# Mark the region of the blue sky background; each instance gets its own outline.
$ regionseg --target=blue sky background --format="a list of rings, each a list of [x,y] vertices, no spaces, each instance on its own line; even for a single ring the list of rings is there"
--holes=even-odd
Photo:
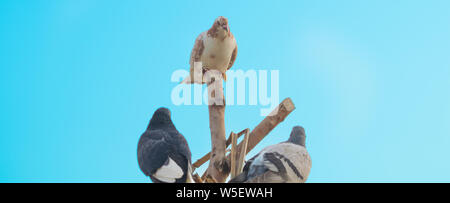
[[[176,126],[188,140],[195,161],[210,150],[210,141],[207,106],[176,106],[172,104],[170,95],[175,83],[170,82],[171,73],[177,69],[187,69],[190,51],[198,34],[210,27],[214,19],[220,15],[228,17],[232,31],[238,41],[239,51],[234,69],[280,69],[280,100],[290,96],[298,108],[254,150],[251,155],[268,145],[284,141],[294,125],[303,125],[307,132],[307,145],[313,160],[313,167],[308,182],[450,182],[450,22],[449,1],[382,0],[378,1],[345,0],[341,1],[134,1],[102,0],[1,0],[0,6],[0,182],[149,182],[139,169],[136,158],[137,141],[155,110],[161,106],[170,107]],[[256,126],[264,118],[259,115],[260,106],[227,106],[226,111],[226,133]]]

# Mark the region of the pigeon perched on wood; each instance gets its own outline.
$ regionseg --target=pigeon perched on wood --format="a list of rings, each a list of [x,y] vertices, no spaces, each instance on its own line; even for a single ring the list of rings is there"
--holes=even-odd
[[[145,175],[150,177],[153,182],[158,183],[179,183],[192,182],[191,167],[191,153],[186,140],[178,131],[172,122],[170,110],[166,108],[159,108],[154,114],[150,122],[146,131],[142,134],[138,144],[138,160],[140,168]]]
[[[305,140],[306,138],[304,129],[299,126],[295,126],[292,131],[289,140],[278,144],[266,147],[259,153],[248,161],[245,165],[242,173],[230,181],[230,183],[302,183],[306,181],[309,175],[311,167],[311,159],[305,147]]]
[[[195,44],[191,52],[190,61],[190,76],[186,77],[181,83],[189,84],[193,83],[197,83],[201,84],[205,82],[202,77],[205,72],[209,70],[216,70],[222,73],[224,80],[226,80],[226,71],[232,67],[237,57],[237,43],[232,33],[231,33],[227,18],[220,16],[215,20],[213,25],[209,30],[202,33],[196,38]],[[198,78],[194,77],[194,65],[197,61],[202,63],[202,72]]]

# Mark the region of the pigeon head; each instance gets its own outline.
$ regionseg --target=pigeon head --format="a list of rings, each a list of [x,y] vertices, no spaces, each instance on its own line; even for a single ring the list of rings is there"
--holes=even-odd
[[[230,35],[230,29],[228,23],[228,19],[222,16],[220,16],[216,19],[215,19],[214,23],[210,30],[209,29],[209,34],[211,34],[213,36],[225,37]]]
[[[292,130],[290,137],[288,141],[289,142],[300,145],[305,147],[305,143],[306,137],[304,128],[300,126],[295,126]]]
[[[153,115],[153,116],[150,121],[148,128],[159,128],[173,126],[173,124],[171,118],[171,113],[169,109],[165,108],[160,108],[158,109],[157,109]]]

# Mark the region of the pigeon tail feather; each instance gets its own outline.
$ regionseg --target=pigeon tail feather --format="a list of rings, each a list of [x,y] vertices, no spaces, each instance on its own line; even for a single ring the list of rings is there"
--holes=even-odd
[[[242,183],[246,182],[247,178],[247,174],[244,172],[240,174],[235,177],[228,182],[229,183]]]
[[[163,180],[173,180],[178,179],[182,177],[184,173],[181,167],[174,161],[169,157],[167,163],[157,170],[153,175],[156,178],[162,181],[167,182]]]

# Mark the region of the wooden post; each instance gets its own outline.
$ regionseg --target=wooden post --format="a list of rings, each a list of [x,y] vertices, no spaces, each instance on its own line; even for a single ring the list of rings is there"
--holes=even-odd
[[[245,149],[247,155],[264,137],[265,137],[280,123],[295,109],[295,106],[290,98],[286,98],[273,110],[271,114],[262,121],[253,129],[248,136],[248,142],[242,142],[238,145],[237,149],[243,149],[245,143],[247,145],[247,149]],[[197,168],[204,164],[208,159],[211,152],[206,155],[200,159],[193,164],[194,168]],[[225,148],[231,144],[231,134],[225,144]],[[248,129],[238,132],[238,137],[245,133],[248,133]],[[206,180],[208,173],[209,167],[206,172],[202,175],[202,179]],[[231,155],[227,155],[227,160],[231,160]],[[211,166],[212,160],[210,163],[210,168]],[[208,177],[212,177],[211,175]],[[211,117],[210,120],[211,123]]]
[[[221,76],[214,75],[211,79],[206,81],[211,81],[211,83],[208,83],[208,101],[211,137],[211,141],[212,147],[209,168],[208,166],[207,172],[207,176],[210,176],[215,182],[224,183],[229,174],[230,170],[230,165],[225,156],[226,150],[226,144],[225,125],[224,118],[225,106],[225,102],[223,90],[223,84]]]

